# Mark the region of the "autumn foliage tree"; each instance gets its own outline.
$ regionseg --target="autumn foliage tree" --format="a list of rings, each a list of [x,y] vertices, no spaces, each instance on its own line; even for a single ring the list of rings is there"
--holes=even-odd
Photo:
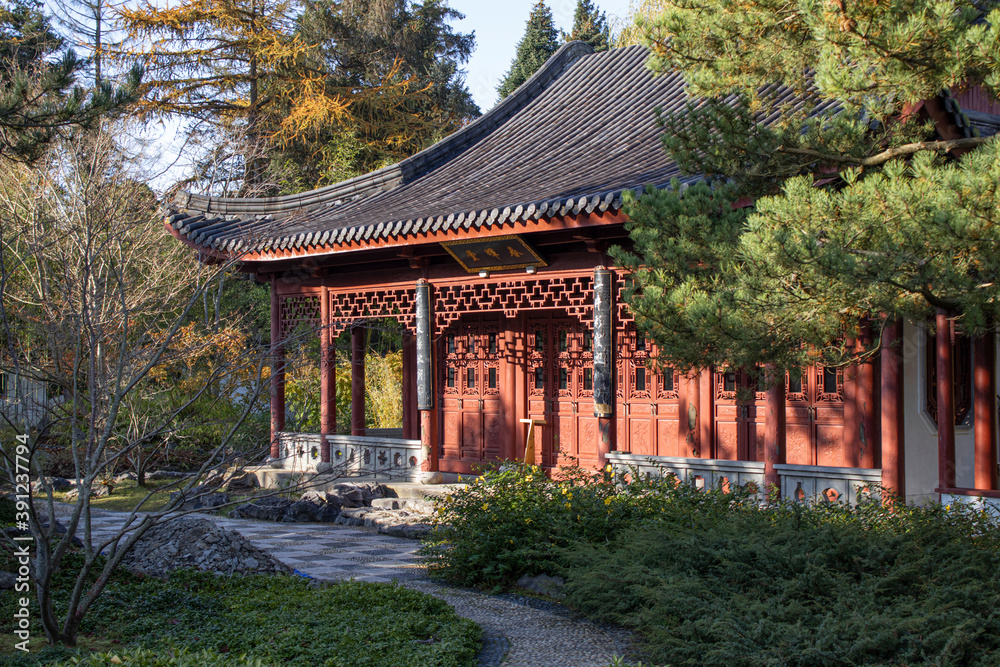
[[[650,192],[628,204],[634,252],[618,251],[616,256],[631,272],[630,308],[663,351],[666,361],[680,367],[773,362],[787,367],[844,361],[859,351],[846,345],[870,322],[878,345],[881,324],[901,317],[925,322],[936,309],[945,309],[972,336],[992,329],[1000,310],[1000,240],[997,224],[1000,147],[992,138],[943,136],[912,112],[921,101],[979,84],[994,95],[1000,84],[1000,9],[985,13],[980,3],[913,0],[790,5],[764,0],[736,5],[720,0],[701,4],[678,0],[658,3],[666,9],[654,19],[638,22],[652,53],[648,64],[656,73],[682,71],[690,98],[682,108],[659,113],[665,148],[687,175],[702,177],[699,186]]]

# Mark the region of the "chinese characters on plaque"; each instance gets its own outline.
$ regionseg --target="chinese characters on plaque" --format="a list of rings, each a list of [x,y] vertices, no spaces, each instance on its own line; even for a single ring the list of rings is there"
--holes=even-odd
[[[548,266],[535,249],[517,235],[444,242],[440,244],[459,262],[465,270],[471,273],[482,271],[498,271],[525,268],[530,266],[539,267]]]

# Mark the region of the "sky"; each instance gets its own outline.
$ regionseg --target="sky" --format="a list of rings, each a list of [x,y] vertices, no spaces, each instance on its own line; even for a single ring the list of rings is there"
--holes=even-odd
[[[517,44],[523,35],[530,12],[536,0],[450,0],[448,5],[467,16],[464,20],[451,23],[457,31],[466,33],[475,31],[476,48],[466,67],[467,73],[466,82],[473,97],[483,112],[492,108],[497,100],[496,88],[514,58]],[[550,0],[546,3],[552,10],[557,29],[571,30],[577,0]],[[607,14],[609,21],[614,25],[616,18],[623,19],[628,15],[629,0],[593,0],[593,4]]]

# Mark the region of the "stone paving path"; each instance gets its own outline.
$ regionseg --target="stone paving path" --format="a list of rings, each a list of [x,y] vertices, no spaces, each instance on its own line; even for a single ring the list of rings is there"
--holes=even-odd
[[[321,580],[396,581],[401,585],[439,597],[453,606],[459,614],[480,624],[484,628],[485,642],[480,657],[480,667],[606,667],[614,655],[624,653],[630,638],[625,631],[605,628],[577,618],[558,605],[520,596],[506,595],[497,596],[443,585],[429,579],[416,553],[420,542],[378,534],[374,529],[323,524],[281,524],[224,518],[210,515],[197,515],[211,519],[221,526],[237,531],[302,574]],[[112,533],[121,525],[123,513],[95,510],[93,535],[97,540]]]

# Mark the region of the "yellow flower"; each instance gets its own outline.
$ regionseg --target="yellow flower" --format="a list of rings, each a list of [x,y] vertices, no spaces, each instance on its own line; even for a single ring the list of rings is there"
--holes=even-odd
[[[568,493],[567,498],[568,500],[572,500],[573,496],[573,494],[572,493]]]
[[[611,504],[612,500],[609,496],[608,498],[605,499],[604,504],[607,506]]]
[[[562,489],[562,494],[565,495],[568,493],[568,489],[564,487]]]
[[[487,511],[489,507],[489,505],[488,503],[484,503],[482,506],[482,510],[485,511]]]
[[[525,518],[525,522],[526,524],[530,524],[532,522],[531,518]]]
[[[611,464],[610,463],[606,465],[606,472],[612,472],[613,469]]]
[[[571,509],[571,504],[567,502],[565,505],[566,509]]]

